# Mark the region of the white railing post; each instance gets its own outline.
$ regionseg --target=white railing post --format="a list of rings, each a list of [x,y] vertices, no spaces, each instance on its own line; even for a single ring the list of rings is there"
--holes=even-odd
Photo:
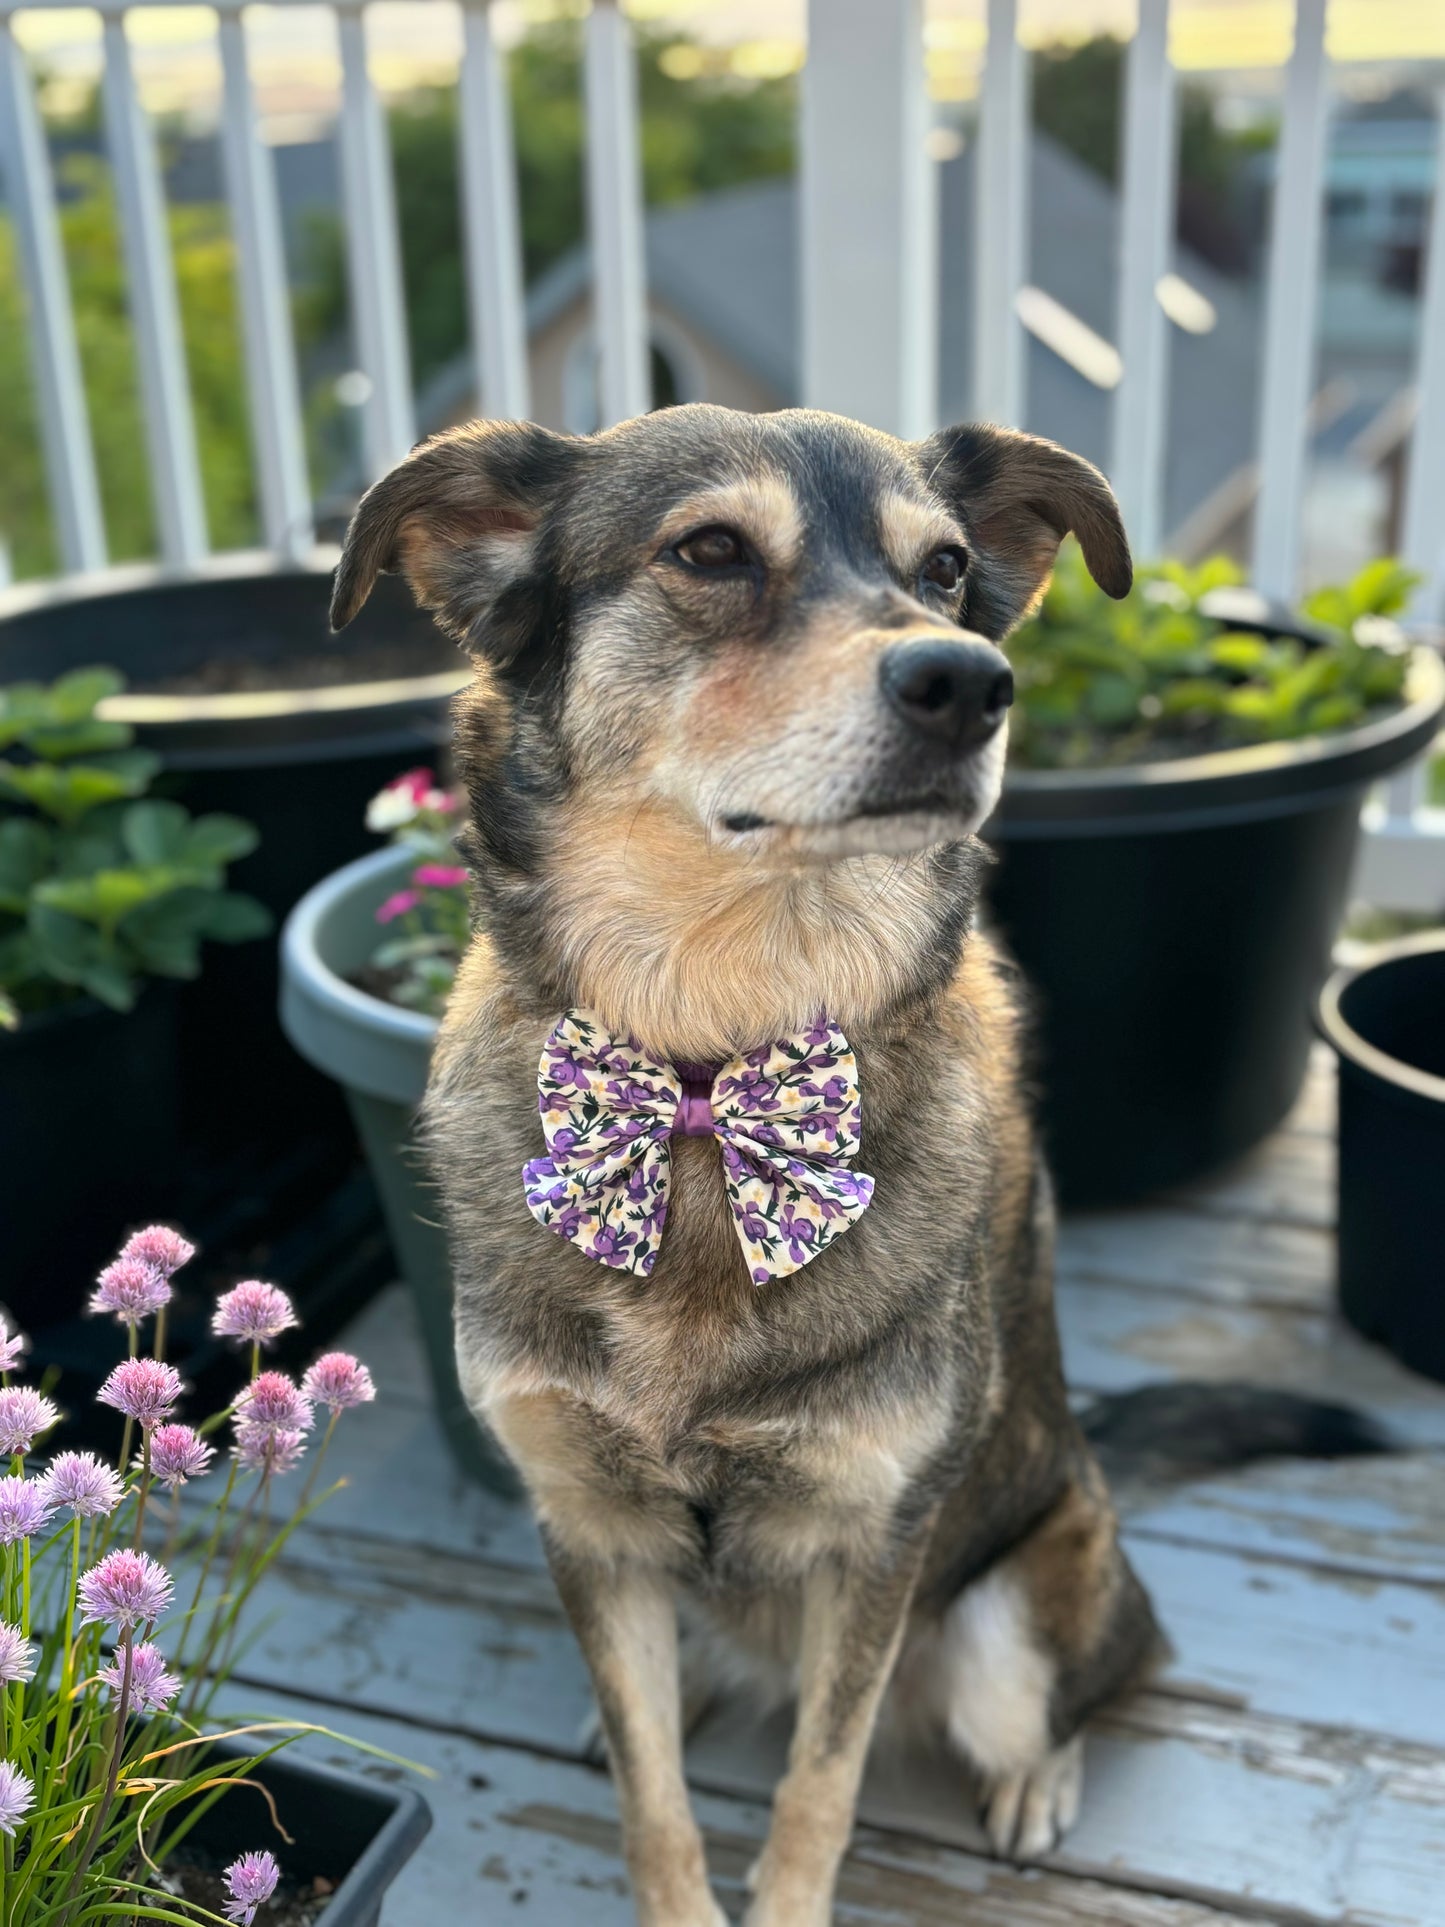
[[[586,26],[585,77],[587,120],[587,193],[598,356],[600,420],[603,426],[647,412],[651,399],[650,362],[634,44],[618,0],[594,0]]]
[[[465,0],[463,11],[464,43],[458,102],[463,239],[479,412],[500,419],[525,419],[531,410],[515,163],[505,61],[492,30],[492,0]]]
[[[975,252],[973,411],[978,418],[1009,426],[1022,426],[1025,401],[1024,339],[1015,304],[1027,273],[1029,161],[1028,55],[1017,39],[1018,0],[988,0],[986,56],[979,107],[977,186],[977,244]]]
[[[363,454],[368,479],[375,479],[407,454],[416,438],[404,294],[389,141],[384,110],[368,73],[365,18],[358,9],[338,11],[337,28],[342,61],[341,168],[352,323],[361,365],[371,387],[363,406]]]
[[[1410,444],[1402,532],[1402,556],[1424,579],[1413,603],[1413,613],[1426,621],[1445,622],[1445,92],[1436,95],[1436,157],[1433,207],[1426,264],[1426,280],[1420,323],[1420,343],[1417,382],[1418,406]]]
[[[920,437],[936,427],[938,338],[936,179],[926,146],[929,118],[921,0],[811,0],[802,93],[800,184],[801,232],[802,397],[806,405],[842,412],[903,437]]]
[[[161,554],[166,563],[178,567],[194,566],[207,552],[205,512],[182,329],[154,134],[138,96],[123,13],[106,15],[103,24],[103,87],[106,135],[116,184],[141,384]]]
[[[219,36],[224,82],[222,141],[230,206],[237,247],[239,284],[243,316],[249,404],[264,535],[267,547],[293,558],[305,552],[315,537],[302,427],[302,410],[290,316],[286,270],[272,159],[261,138],[247,60],[244,22],[238,11],[219,15]]]
[[[1118,329],[1123,374],[1114,400],[1112,480],[1135,551],[1148,558],[1160,553],[1165,523],[1165,447],[1168,422],[1168,341],[1166,319],[1158,298],[1157,285],[1170,268],[1176,199],[1176,91],[1168,44],[1170,0],[1139,0],[1138,26],[1127,57],[1123,140]]]
[[[103,566],[107,558],[104,525],[47,144],[22,51],[14,41],[8,20],[0,18],[0,154],[28,297],[28,334],[35,380],[41,437],[60,556],[68,571],[92,570]]]
[[[1273,196],[1259,438],[1261,481],[1254,522],[1253,575],[1263,592],[1288,601],[1297,593],[1302,539],[1302,508],[1309,440],[1308,412],[1313,381],[1316,303],[1323,223],[1323,179],[1329,107],[1325,30],[1328,0],[1297,0],[1294,45],[1286,76],[1276,185]]]

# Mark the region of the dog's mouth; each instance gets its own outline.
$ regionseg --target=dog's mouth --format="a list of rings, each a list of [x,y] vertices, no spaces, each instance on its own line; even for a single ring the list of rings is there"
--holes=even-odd
[[[819,858],[874,853],[907,854],[946,842],[959,840],[976,828],[988,810],[981,810],[975,797],[932,788],[904,795],[878,795],[862,799],[844,814],[815,822],[787,822],[747,810],[721,816],[719,826],[728,836],[741,842]]]

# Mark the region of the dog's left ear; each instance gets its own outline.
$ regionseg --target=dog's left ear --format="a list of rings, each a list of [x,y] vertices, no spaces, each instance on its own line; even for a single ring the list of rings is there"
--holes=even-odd
[[[529,423],[477,422],[442,433],[422,443],[366,492],[352,516],[334,581],[330,615],[332,630],[343,628],[362,608],[380,572],[403,572],[419,603],[431,611],[439,626],[468,650],[506,663],[518,654],[527,640],[533,599],[525,587],[533,576],[538,528],[575,479],[582,441]]]
[[[1000,641],[1030,612],[1046,583],[1063,536],[1076,534],[1092,577],[1113,599],[1123,598],[1133,584],[1132,560],[1118,505],[1106,479],[1092,464],[1047,440],[981,423],[946,428],[916,446],[925,482],[947,503],[970,537],[971,559],[965,582],[964,618],[971,630]]]

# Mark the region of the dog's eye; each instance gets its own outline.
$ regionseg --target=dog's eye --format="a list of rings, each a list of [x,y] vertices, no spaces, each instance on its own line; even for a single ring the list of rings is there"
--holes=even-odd
[[[713,525],[695,531],[676,545],[675,552],[683,561],[696,568],[709,570],[733,568],[743,565],[748,559],[746,544],[738,532],[721,525]]]
[[[957,589],[962,580],[967,564],[966,552],[959,546],[947,546],[934,553],[924,565],[921,574],[924,581],[946,593],[951,593]]]

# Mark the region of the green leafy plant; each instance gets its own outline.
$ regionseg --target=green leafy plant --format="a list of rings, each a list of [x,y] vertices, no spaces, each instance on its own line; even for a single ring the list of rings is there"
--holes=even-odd
[[[115,670],[94,668],[73,671],[49,686],[29,682],[0,690],[0,1023],[13,1028],[22,1015],[85,993],[120,1011],[131,1008],[147,975],[189,979],[199,974],[202,940],[238,942],[267,935],[272,925],[267,910],[253,898],[225,889],[226,866],[256,848],[256,830],[242,819],[220,814],[194,818],[180,803],[146,794],[160,767],[156,754],[135,744],[131,727],[96,715],[98,705],[125,686]]]
[[[1234,564],[1220,557],[1193,568],[1170,562],[1139,569],[1131,595],[1114,603],[1093,582],[1072,544],[1064,553],[1038,612],[1008,644],[1018,691],[1011,726],[1011,753],[1018,764],[1039,769],[1121,765],[1294,738],[1346,728],[1400,699],[1409,657],[1398,631],[1386,619],[1405,605],[1415,578],[1390,558],[1374,562],[1348,583],[1318,590],[1302,602],[1304,616],[1332,633],[1320,641],[1268,637],[1232,628],[1199,608],[1208,591],[1242,580]]]

